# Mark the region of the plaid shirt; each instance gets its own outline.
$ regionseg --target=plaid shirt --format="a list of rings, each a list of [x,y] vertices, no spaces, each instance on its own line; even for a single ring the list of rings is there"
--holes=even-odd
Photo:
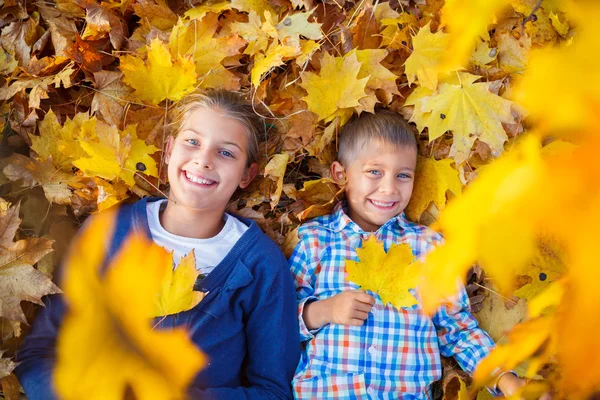
[[[303,351],[293,382],[295,397],[301,399],[430,399],[430,385],[441,377],[440,353],[445,356],[454,356],[463,369],[471,373],[480,360],[488,354],[494,344],[490,337],[482,330],[470,312],[468,297],[462,286],[456,301],[440,308],[432,318],[423,315],[417,305],[399,310],[383,304],[378,295],[373,293],[376,303],[362,327],[329,324],[310,332],[304,323],[303,316],[304,307],[308,302],[331,297],[346,290],[354,290],[359,287],[346,279],[345,264],[346,259],[358,260],[356,250],[371,233],[365,232],[347,216],[340,203],[332,214],[317,218],[301,226],[298,232],[300,240],[290,259],[291,268],[295,281],[298,304],[299,321]],[[443,239],[440,235],[426,227],[409,222],[402,214],[390,220],[374,233],[377,239],[383,242],[386,252],[393,243],[409,243],[415,257],[421,258]]]

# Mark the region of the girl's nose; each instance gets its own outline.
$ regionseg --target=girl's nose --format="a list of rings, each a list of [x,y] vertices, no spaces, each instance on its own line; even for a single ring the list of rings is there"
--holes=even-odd
[[[214,168],[212,156],[210,151],[206,151],[209,149],[204,149],[197,152],[194,158],[194,163],[200,166],[202,169],[211,170]]]

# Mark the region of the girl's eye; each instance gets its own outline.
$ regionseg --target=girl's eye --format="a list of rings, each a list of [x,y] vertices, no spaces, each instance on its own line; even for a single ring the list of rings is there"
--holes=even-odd
[[[221,154],[226,157],[230,158],[234,158],[233,152],[232,154],[231,152],[226,150],[222,150],[221,152],[220,150],[220,154]]]
[[[377,170],[370,170],[366,172],[369,174],[374,175],[381,175],[381,172]]]
[[[199,141],[196,139],[186,139],[186,142],[190,144],[195,146],[199,144]]]

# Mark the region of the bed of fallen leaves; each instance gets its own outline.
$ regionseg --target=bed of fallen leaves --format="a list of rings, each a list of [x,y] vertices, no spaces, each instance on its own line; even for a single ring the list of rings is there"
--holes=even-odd
[[[589,268],[566,281],[567,263],[599,265],[589,249],[575,246],[563,234],[571,228],[559,219],[553,230],[546,225],[559,213],[581,206],[562,220],[597,221],[585,214],[599,203],[593,190],[585,191],[587,202],[579,201],[586,185],[599,179],[598,170],[584,165],[595,156],[593,142],[573,150],[597,133],[593,107],[600,103],[600,79],[593,65],[599,51],[593,23],[600,14],[593,1],[527,0],[480,1],[442,0],[341,1],[289,0],[176,1],[158,0],[64,0],[48,1],[0,0],[0,102],[0,335],[0,380],[5,398],[19,397],[13,359],[42,296],[60,291],[50,280],[75,232],[87,215],[143,196],[164,194],[166,174],[161,162],[170,108],[184,95],[198,89],[221,88],[243,92],[267,122],[262,147],[261,174],[248,189],[235,195],[229,210],[254,219],[288,253],[296,241],[295,229],[302,221],[329,212],[343,193],[328,176],[340,128],[353,114],[385,107],[402,113],[415,124],[419,137],[419,161],[416,186],[406,216],[443,230],[448,242],[427,262],[438,282],[455,282],[478,260],[492,279],[475,266],[467,286],[482,325],[498,340],[505,340],[505,331],[528,316],[536,326],[514,331],[513,341],[529,337],[525,351],[505,350],[494,362],[511,368],[532,360],[525,372],[534,377],[546,376],[552,388],[582,395],[598,389],[600,369],[567,370],[566,379],[556,372],[557,350],[582,322],[556,307],[564,293],[579,313],[593,313],[599,299],[584,304],[580,297],[594,280]],[[533,311],[525,304],[550,286],[552,297]],[[430,283],[430,308],[450,289],[434,283]],[[456,380],[446,379],[448,398],[458,392]],[[583,227],[576,236],[580,245],[590,242]],[[566,185],[561,190],[549,183],[553,174]],[[586,384],[568,386],[581,371]],[[600,322],[587,319],[588,327],[600,329]],[[598,350],[586,336],[581,343]],[[439,213],[453,197],[447,212]],[[570,352],[582,354],[573,343]]]

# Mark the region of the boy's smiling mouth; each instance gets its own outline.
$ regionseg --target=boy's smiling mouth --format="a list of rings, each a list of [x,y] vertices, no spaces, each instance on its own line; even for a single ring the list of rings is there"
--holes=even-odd
[[[376,207],[383,210],[389,210],[393,208],[398,202],[386,202],[369,199],[368,200],[369,202]]]
[[[183,171],[184,173],[185,178],[189,181],[195,184],[205,186],[211,186],[217,183],[218,182],[207,178],[206,178],[199,176],[194,175],[187,171]]]

